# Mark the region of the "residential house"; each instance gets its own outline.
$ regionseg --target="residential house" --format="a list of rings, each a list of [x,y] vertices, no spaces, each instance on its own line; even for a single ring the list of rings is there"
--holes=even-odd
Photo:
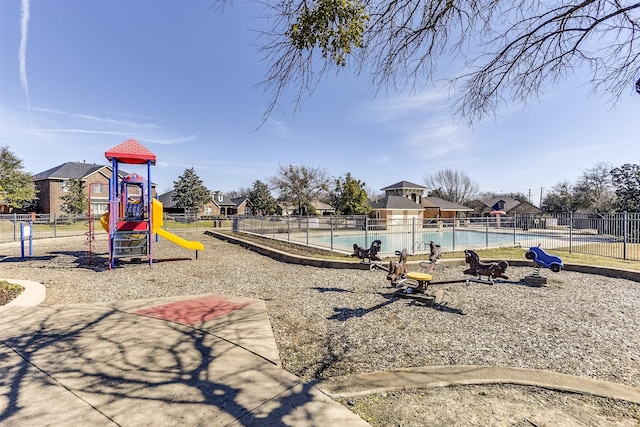
[[[212,205],[204,206],[204,216],[230,216],[239,214],[239,206],[236,201],[235,201],[221,191],[211,191],[212,199]],[[245,210],[248,198],[239,198],[242,200],[238,200],[242,205],[242,214],[245,214]]]
[[[423,186],[406,181],[401,181],[397,183],[381,189],[386,194],[385,198],[371,203],[372,210],[370,214],[371,218],[380,218],[395,219],[415,217],[426,218],[458,218],[463,217],[469,212],[474,211],[471,208],[453,203],[440,198],[424,196],[424,191],[428,188]],[[418,215],[414,212],[417,208],[422,212]]]
[[[38,193],[37,210],[41,213],[57,216],[63,213],[62,207],[64,203],[63,197],[66,193],[71,179],[78,179],[83,182],[85,191],[91,200],[91,212],[96,215],[100,215],[108,211],[109,189],[109,182],[112,172],[111,166],[100,165],[81,162],[68,162],[32,176]]]
[[[473,217],[487,217],[491,215],[491,212],[498,211],[502,211],[506,213],[506,216],[511,216],[515,214],[522,214],[526,213],[533,214],[541,214],[542,210],[526,201],[520,201],[508,196],[496,196],[486,200],[476,200],[470,203],[474,209]]]
[[[335,207],[323,202],[316,200],[310,203],[313,208],[314,208],[317,215],[324,216],[331,215],[335,213]],[[282,215],[287,216],[294,215],[298,215],[298,206],[291,205],[279,204],[280,208],[282,212]]]
[[[212,200],[199,209],[198,216],[201,218],[208,218],[224,216],[239,215],[245,215],[249,214],[248,198],[242,197],[232,199],[220,191],[211,191]],[[173,200],[173,195],[176,191],[172,190],[157,197],[163,205],[163,212],[170,214],[185,214],[184,209],[178,208]]]
[[[172,190],[165,193],[158,195],[157,199],[162,203],[163,212],[167,214],[180,214],[180,215],[184,214],[184,209],[176,207],[176,203],[173,199],[174,192],[176,191]]]
[[[454,203],[437,197],[422,197],[422,205],[424,209],[424,218],[464,218],[469,214],[473,212],[472,208]]]
[[[236,208],[236,215],[251,215],[251,208],[249,198],[245,196],[240,196],[242,197],[233,198],[231,199],[234,204],[235,204]]]
[[[421,204],[421,200],[427,187],[416,184],[406,181],[401,181],[392,185],[382,188],[381,191],[384,191],[386,196],[400,196],[408,198],[417,204]]]
[[[371,203],[371,210],[369,215],[371,218],[389,220],[406,220],[414,218],[422,219],[424,210],[422,206],[408,197],[397,195],[386,195],[385,197]]]

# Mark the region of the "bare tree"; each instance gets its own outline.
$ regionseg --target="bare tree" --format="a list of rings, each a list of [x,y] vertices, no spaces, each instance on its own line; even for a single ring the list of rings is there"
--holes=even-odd
[[[462,172],[450,169],[443,169],[431,175],[425,175],[424,180],[425,185],[438,194],[444,199],[458,204],[463,205],[477,196],[479,190],[479,186],[471,180],[469,176]]]
[[[604,162],[598,162],[591,168],[584,170],[581,176],[578,180],[575,186],[575,190],[583,195],[582,197],[588,202],[589,209],[597,213],[608,212],[613,211],[615,203],[615,189],[612,182],[612,176],[611,172],[614,168],[611,164]]]
[[[289,166],[280,166],[276,175],[268,180],[270,185],[279,192],[278,200],[282,202],[294,205],[297,209],[297,214],[302,215],[308,214],[312,207],[311,203],[316,200],[327,191],[330,180],[327,173],[324,169],[304,166],[287,165]]]
[[[456,106],[459,114],[471,123],[496,110],[504,102],[525,104],[553,85],[573,76],[577,68],[589,71],[588,82],[594,93],[605,94],[613,104],[624,92],[633,92],[640,66],[640,2],[617,0],[579,0],[575,2],[546,2],[523,0],[420,0],[416,1],[332,0],[266,0],[265,14],[270,20],[264,35],[261,51],[269,69],[262,85],[273,94],[264,119],[279,102],[285,88],[292,87],[297,91],[293,109],[299,108],[301,100],[313,93],[317,83],[327,72],[349,68],[371,81],[374,90],[397,89],[421,90],[431,86],[441,64],[451,65],[453,59],[461,60],[461,68],[448,80],[459,87]],[[640,79],[635,89],[640,92]]]

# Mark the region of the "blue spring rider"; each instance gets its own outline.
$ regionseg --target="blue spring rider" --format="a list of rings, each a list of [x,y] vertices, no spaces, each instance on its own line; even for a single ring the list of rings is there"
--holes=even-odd
[[[526,258],[535,262],[537,268],[547,268],[554,272],[559,272],[563,267],[563,263],[560,257],[548,254],[539,246],[534,247],[530,247],[529,251],[525,252],[525,258]]]

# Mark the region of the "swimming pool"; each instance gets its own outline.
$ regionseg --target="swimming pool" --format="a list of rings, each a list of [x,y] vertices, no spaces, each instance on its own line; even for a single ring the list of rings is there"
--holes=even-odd
[[[382,252],[392,252],[404,249],[414,252],[428,251],[430,241],[440,245],[443,250],[458,250],[466,248],[477,248],[519,245],[523,247],[537,245],[542,238],[546,239],[550,236],[538,236],[528,233],[519,233],[511,231],[503,232],[494,232],[475,230],[463,230],[441,229],[415,233],[407,232],[398,233],[378,232],[368,232],[365,239],[364,232],[356,233],[352,232],[334,233],[332,237],[330,234],[320,234],[308,236],[308,244],[337,249],[351,251],[354,243],[362,247],[370,247],[372,240],[380,240],[382,244]]]

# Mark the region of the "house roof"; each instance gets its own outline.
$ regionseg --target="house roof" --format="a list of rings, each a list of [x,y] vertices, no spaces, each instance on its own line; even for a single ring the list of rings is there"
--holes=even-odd
[[[211,194],[213,203],[220,207],[225,206],[229,207],[230,206],[237,207],[236,203],[228,196],[220,191],[212,191]],[[220,202],[219,197],[221,195],[222,195],[222,199]]]
[[[469,212],[474,210],[468,207],[451,202],[437,197],[422,197],[422,206],[426,208],[438,208],[442,211],[459,211],[463,212],[465,211]]]
[[[152,165],[156,165],[156,156],[149,150],[134,139],[129,139],[105,152],[105,157],[109,160],[114,159],[121,163],[130,164],[144,164],[150,161]]]
[[[160,195],[158,195],[157,199],[161,202],[164,208],[174,208],[176,207],[176,203],[173,199],[173,195],[176,191],[172,190]]]
[[[226,195],[222,194],[223,198],[222,202],[218,201],[217,196],[222,193],[218,191],[214,192],[211,192],[213,200],[211,201],[218,206],[232,206],[237,207],[248,198],[242,197],[232,199]],[[173,195],[175,194],[175,190],[172,190],[158,196],[158,200],[162,203],[164,208],[176,208],[176,203],[173,199]]]
[[[401,181],[399,182],[383,188],[380,190],[383,191],[401,189],[421,189],[423,190],[428,188],[418,184],[416,184],[406,181]]]
[[[328,204],[321,201],[314,201],[310,204],[317,210],[324,211],[335,211],[334,207]]]
[[[499,202],[502,201],[504,202],[504,210],[509,211],[517,207],[521,202],[511,197],[505,196],[497,196],[487,200],[483,201],[487,207],[492,208]]]
[[[108,168],[107,166],[77,162],[67,162],[32,176],[34,181],[60,179],[83,179],[103,168]]]
[[[248,197],[244,196],[240,196],[242,197],[232,198],[231,200],[235,205],[239,207],[244,201],[248,200]]]
[[[371,208],[374,209],[415,210],[422,210],[423,207],[406,197],[390,195],[378,200],[371,203]]]

